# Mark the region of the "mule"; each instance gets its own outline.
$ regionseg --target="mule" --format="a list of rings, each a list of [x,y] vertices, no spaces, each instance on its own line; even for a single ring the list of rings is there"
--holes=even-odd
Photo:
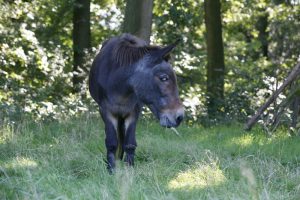
[[[124,160],[129,166],[134,166],[134,156],[137,145],[135,133],[137,121],[143,105],[147,105],[163,127],[175,127],[179,125],[183,119],[184,115],[184,109],[180,100],[177,85],[176,76],[171,65],[168,61],[168,54],[177,46],[178,40],[173,44],[163,47],[147,45],[146,42],[130,34],[122,34],[124,35],[112,38],[104,42],[100,51],[94,60],[90,71],[89,80],[89,90],[92,97],[98,104],[100,113],[105,125],[105,143],[107,151],[107,166],[110,172],[115,168],[115,159],[117,150],[119,159],[123,160],[124,150],[126,154]]]

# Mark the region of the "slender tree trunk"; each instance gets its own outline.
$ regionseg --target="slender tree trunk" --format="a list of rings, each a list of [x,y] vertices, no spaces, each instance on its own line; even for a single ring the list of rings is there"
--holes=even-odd
[[[225,112],[221,110],[224,109],[224,78],[225,74],[224,53],[222,35],[221,12],[221,7],[220,0],[205,0],[205,18],[206,32],[207,54],[207,61],[208,59],[207,68],[207,102],[208,114],[210,118],[214,118],[218,115],[221,115]]]
[[[91,36],[90,29],[90,0],[74,0],[73,15],[73,51],[74,55],[73,68],[73,91],[75,92],[79,92],[80,90],[80,85],[84,79],[82,73],[87,70],[85,69],[84,68],[85,59],[86,53],[90,47],[90,34]]]
[[[297,125],[299,115],[300,109],[300,96],[298,96],[293,100],[292,109],[292,120],[291,127],[295,129]]]
[[[292,112],[291,119],[291,129],[292,127],[295,131],[297,129],[295,128],[300,128],[300,127],[297,127],[298,121],[299,123],[300,107],[300,78],[297,79],[299,80],[295,80],[294,84],[293,82],[292,90],[294,90],[296,91],[292,98],[293,98],[291,108]],[[299,135],[299,130],[298,133]]]
[[[268,14],[266,10],[266,8],[264,8],[261,12],[257,22],[256,25],[256,27],[259,32],[258,38],[261,44],[261,51],[263,56],[267,58],[268,58],[268,33],[267,29],[268,25]]]
[[[152,21],[153,0],[126,0],[126,4],[125,17],[123,27],[123,32],[130,33],[140,38],[145,40],[149,44],[150,40]]]

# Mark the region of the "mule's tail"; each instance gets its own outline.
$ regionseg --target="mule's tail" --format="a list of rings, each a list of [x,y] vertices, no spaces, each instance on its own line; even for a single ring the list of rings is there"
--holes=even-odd
[[[118,136],[118,142],[117,153],[117,157],[121,160],[123,159],[124,151],[124,147],[123,149],[124,145],[125,135],[124,119],[119,119],[118,122],[118,134],[117,132]]]

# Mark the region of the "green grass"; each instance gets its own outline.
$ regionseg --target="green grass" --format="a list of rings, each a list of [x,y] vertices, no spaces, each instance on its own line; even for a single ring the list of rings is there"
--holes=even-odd
[[[169,129],[161,128],[156,122],[140,121],[138,126],[137,135],[138,147],[136,153],[135,168],[127,168],[122,162],[118,162],[116,172],[113,176],[107,173],[104,161],[105,153],[103,124],[99,117],[84,116],[59,122],[37,123],[25,121],[10,126],[8,122],[2,124],[0,128],[0,199],[131,199],[265,199],[300,199],[300,137],[289,137],[285,130],[279,130],[273,138],[267,138],[263,132],[257,129],[247,133],[243,131],[241,125],[221,126],[210,128],[204,128],[196,125],[191,127],[184,125],[178,128],[179,136]]]

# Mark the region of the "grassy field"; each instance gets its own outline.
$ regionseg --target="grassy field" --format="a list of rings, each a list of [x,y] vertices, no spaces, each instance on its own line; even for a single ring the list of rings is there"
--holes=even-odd
[[[178,128],[179,136],[169,129],[161,128],[156,122],[140,121],[137,132],[138,145],[135,164],[135,168],[129,168],[118,162],[116,173],[112,176],[107,173],[104,161],[105,153],[103,124],[98,117],[85,116],[60,122],[36,123],[26,121],[16,124],[3,123],[0,128],[0,199],[135,199],[264,199],[300,199],[300,138],[288,136],[284,130],[278,131],[274,137],[268,139],[263,132],[257,129],[251,132],[245,133],[240,125],[220,126],[209,128],[198,126],[191,127],[184,125]]]

